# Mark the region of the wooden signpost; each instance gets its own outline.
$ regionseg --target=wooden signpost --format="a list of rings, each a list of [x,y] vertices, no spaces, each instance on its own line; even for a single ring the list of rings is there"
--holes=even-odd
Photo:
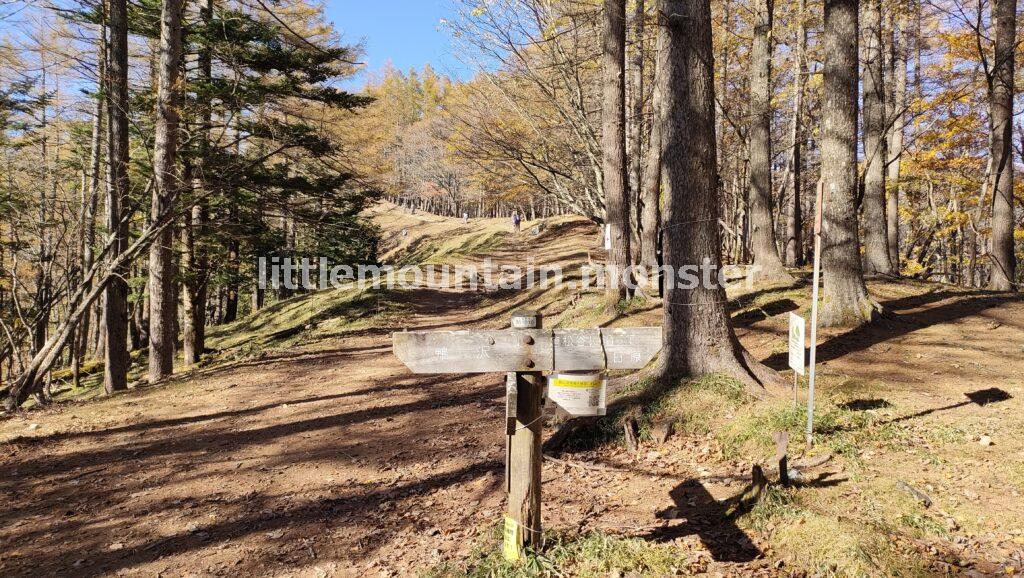
[[[507,559],[518,559],[524,547],[538,548],[541,537],[541,445],[545,379],[542,372],[598,372],[611,369],[640,369],[652,361],[662,348],[662,329],[658,327],[543,330],[541,315],[533,310],[513,313],[510,330],[410,332],[393,333],[393,353],[415,373],[506,373],[506,485],[508,504],[504,527],[504,552]]]

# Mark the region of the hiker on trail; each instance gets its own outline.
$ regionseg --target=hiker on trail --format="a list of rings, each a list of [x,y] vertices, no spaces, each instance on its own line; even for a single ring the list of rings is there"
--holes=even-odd
[[[520,232],[521,219],[518,212],[514,212],[512,216],[512,220],[513,228],[516,233]]]

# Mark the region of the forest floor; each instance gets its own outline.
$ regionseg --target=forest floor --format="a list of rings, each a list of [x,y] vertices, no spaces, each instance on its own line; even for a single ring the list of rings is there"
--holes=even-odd
[[[108,398],[88,399],[94,392],[65,392],[55,405],[25,410],[0,422],[0,576],[346,576],[535,574],[596,576],[694,574],[733,576],[820,575],[852,576],[1013,575],[1024,570],[1024,300],[930,283],[878,281],[869,288],[892,314],[884,322],[854,331],[821,331],[817,445],[806,455],[832,458],[802,472],[798,488],[771,488],[752,512],[726,516],[749,480],[751,466],[772,456],[771,432],[789,430],[793,455],[805,452],[800,433],[805,413],[789,399],[753,400],[724,380],[704,380],[679,387],[642,415],[640,451],[630,454],[607,426],[604,438],[581,439],[542,468],[547,549],[523,568],[498,561],[498,530],[503,510],[504,394],[502,375],[412,375],[390,352],[390,331],[406,328],[506,328],[511,311],[524,306],[542,310],[549,326],[659,325],[658,302],[637,301],[615,316],[604,313],[599,296],[561,290],[461,291],[428,288],[373,293],[329,291],[289,300],[213,333],[210,361],[171,380]],[[568,270],[600,255],[598,227],[580,218],[551,219],[542,233],[512,235],[503,220],[463,222],[384,207],[375,212],[386,233],[388,257],[396,261],[474,261],[560,263]],[[733,296],[734,322],[744,346],[776,368],[786,368],[787,312],[807,310],[807,284]],[[658,445],[646,435],[650,420],[667,418],[676,421],[676,433]]]

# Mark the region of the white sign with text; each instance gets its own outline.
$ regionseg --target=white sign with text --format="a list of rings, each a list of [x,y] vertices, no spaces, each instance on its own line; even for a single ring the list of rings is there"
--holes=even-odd
[[[805,319],[793,313],[790,313],[789,322],[789,367],[801,376],[805,374]]]

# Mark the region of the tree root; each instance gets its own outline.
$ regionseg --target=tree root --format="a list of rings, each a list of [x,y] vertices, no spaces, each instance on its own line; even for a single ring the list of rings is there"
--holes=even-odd
[[[820,320],[822,327],[856,327],[877,321],[888,315],[884,307],[867,294],[858,297],[855,301],[844,306],[826,303],[822,309]]]

